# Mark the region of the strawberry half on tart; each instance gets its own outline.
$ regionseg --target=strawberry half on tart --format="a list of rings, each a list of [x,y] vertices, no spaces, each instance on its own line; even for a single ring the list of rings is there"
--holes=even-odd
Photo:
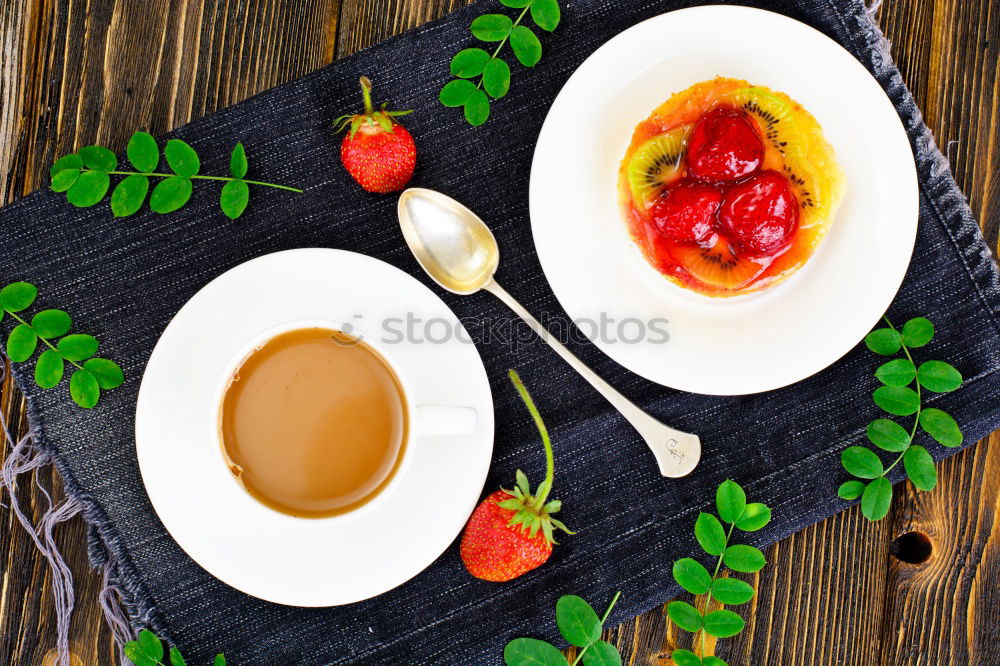
[[[815,117],[785,94],[739,80],[720,77],[694,85],[672,96],[637,126],[619,171],[619,200],[631,237],[649,263],[674,283],[703,295],[724,297],[746,294],[768,288],[790,276],[809,259],[827,232],[845,193],[846,179]]]

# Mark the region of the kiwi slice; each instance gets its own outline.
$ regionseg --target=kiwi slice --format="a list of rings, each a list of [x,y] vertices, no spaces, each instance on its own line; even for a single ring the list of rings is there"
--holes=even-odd
[[[637,148],[627,166],[626,174],[633,201],[642,208],[647,208],[660,192],[665,185],[682,175],[685,150],[690,128],[685,126],[651,138]]]
[[[682,267],[696,279],[705,285],[721,290],[735,290],[747,285],[760,275],[770,264],[770,259],[762,261],[741,257],[734,253],[729,244],[725,239],[717,235],[711,245],[707,247],[695,245],[679,245],[672,249],[676,258]]]
[[[791,155],[800,155],[805,144],[800,127],[796,123],[794,103],[787,99],[781,99],[766,89],[759,87],[749,87],[735,90],[723,96],[722,101],[741,108],[756,119],[767,141],[777,150],[787,157]]]

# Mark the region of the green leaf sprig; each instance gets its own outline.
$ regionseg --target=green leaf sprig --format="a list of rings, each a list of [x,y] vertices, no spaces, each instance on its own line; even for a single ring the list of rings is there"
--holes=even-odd
[[[131,216],[141,208],[149,192],[151,178],[161,178],[149,195],[149,209],[162,214],[173,212],[184,206],[191,197],[194,180],[213,180],[225,182],[220,195],[220,207],[229,218],[236,219],[245,211],[249,198],[249,185],[265,186],[300,193],[302,189],[265,182],[246,179],[248,164],[243,144],[237,143],[231,154],[229,177],[200,175],[200,158],[190,145],[179,139],[168,140],[163,152],[172,173],[155,172],[161,160],[159,149],[153,136],[146,132],[135,132],[128,143],[126,151],[128,160],[137,171],[119,171],[117,157],[111,150],[101,146],[86,146],[57,160],[50,169],[51,190],[65,193],[68,201],[78,207],[94,206],[106,196],[111,184],[110,176],[125,176],[115,187],[111,195],[111,209],[115,217]]]
[[[582,661],[585,666],[622,666],[622,660],[619,652],[613,645],[600,639],[604,623],[621,595],[620,590],[613,597],[603,616],[599,618],[593,608],[581,597],[574,595],[563,595],[556,603],[556,621],[559,630],[565,640],[580,649],[570,666],[576,666]],[[545,641],[532,638],[516,638],[505,646],[503,654],[506,666],[567,666],[568,660],[557,647]]]
[[[907,476],[919,490],[930,491],[937,485],[937,473],[932,456],[925,447],[913,443],[919,428],[940,444],[949,448],[962,445],[963,434],[952,416],[940,409],[923,407],[923,390],[941,393],[955,391],[962,383],[963,377],[957,369],[944,361],[930,360],[916,365],[910,350],[928,345],[934,335],[933,323],[922,317],[909,319],[899,332],[885,316],[887,327],[875,329],[865,337],[865,343],[872,352],[884,356],[895,356],[902,350],[904,357],[888,361],[876,370],[875,375],[883,385],[875,390],[872,397],[878,407],[895,416],[914,416],[909,431],[889,418],[874,419],[865,429],[869,441],[877,448],[898,455],[887,467],[876,452],[863,446],[850,446],[842,452],[841,461],[845,470],[857,479],[845,482],[838,488],[838,495],[845,500],[861,499],[862,514],[873,522],[887,516],[893,495],[892,485],[886,475],[902,461]]]
[[[142,629],[136,639],[127,642],[124,646],[125,655],[136,666],[168,666],[163,660],[165,655],[165,650],[162,640],[154,633],[147,629]],[[186,662],[176,646],[172,646],[167,654],[169,655],[169,666],[187,666]],[[226,660],[224,654],[218,653],[213,660],[213,666],[226,666]]]
[[[490,114],[490,98],[499,99],[508,93],[511,80],[511,66],[499,55],[505,44],[509,43],[516,59],[525,67],[534,67],[542,57],[542,45],[535,32],[521,22],[529,12],[534,23],[544,31],[553,32],[558,25],[562,14],[558,0],[499,0],[504,6],[522,10],[514,20],[504,14],[487,14],[477,17],[470,26],[471,33],[482,42],[498,44],[491,53],[479,47],[467,48],[457,53],[451,60],[450,71],[454,77],[440,90],[439,99],[443,105],[449,107],[463,107],[465,119],[470,125],[479,126],[486,122]]]
[[[7,337],[6,354],[13,362],[25,362],[33,356],[40,343],[44,348],[36,362],[34,380],[41,388],[53,388],[62,381],[67,363],[74,368],[69,384],[71,398],[81,407],[92,408],[97,404],[102,390],[111,390],[121,385],[125,379],[119,364],[108,359],[95,357],[99,344],[95,337],[85,334],[69,334],[72,324],[70,315],[61,309],[47,309],[39,311],[29,320],[21,314],[35,302],[38,292],[36,286],[27,282],[13,282],[0,290],[0,321],[8,316],[17,322]]]
[[[673,565],[673,577],[682,588],[695,595],[709,595],[712,600],[724,605],[741,605],[751,600],[755,593],[752,585],[740,580],[720,576],[722,565],[733,571],[744,573],[756,573],[767,563],[763,553],[753,546],[730,543],[735,529],[750,532],[759,530],[771,521],[771,509],[763,503],[747,503],[744,490],[735,481],[727,480],[720,485],[716,493],[716,505],[719,517],[702,511],[695,522],[694,531],[697,541],[706,553],[717,558],[712,572],[694,558],[682,558]],[[668,616],[673,623],[685,631],[701,634],[701,656],[688,649],[676,649],[670,657],[679,666],[727,666],[727,662],[715,656],[706,655],[706,635],[722,638],[734,636],[743,630],[745,623],[740,615],[724,608],[704,613],[693,605],[683,601],[674,601],[667,605]]]

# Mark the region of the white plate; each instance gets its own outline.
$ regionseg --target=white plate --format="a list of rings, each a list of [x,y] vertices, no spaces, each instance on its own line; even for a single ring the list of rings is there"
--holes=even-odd
[[[458,535],[481,494],[492,452],[494,422],[490,387],[480,358],[452,311],[422,283],[390,265],[356,253],[327,249],[303,249],[274,253],[245,263],[216,278],[191,298],[165,329],[150,358],[139,393],[136,417],[136,443],[139,466],[149,497],[164,526],[189,556],[215,577],[245,593],[273,602],[298,606],[327,606],[360,601],[402,584],[434,561]],[[372,501],[350,514],[321,519],[293,518],[263,506],[240,488],[221,462],[216,398],[221,384],[250,341],[291,321],[343,321],[387,354],[401,372],[413,404],[469,406],[479,413],[472,435],[419,437],[410,442],[402,467],[388,487]],[[401,331],[408,312],[423,322],[416,330],[425,342],[398,342],[383,326]],[[445,328],[463,333],[447,342],[430,344],[425,338],[442,339]]]
[[[688,391],[725,396],[773,390],[803,379],[832,364],[864,337],[890,304],[903,279],[913,249],[918,219],[917,177],[910,145],[897,113],[876,81],[854,57],[819,31],[782,15],[744,7],[706,6],[667,13],[634,26],[603,45],[577,69],[553,103],[537,142],[531,173],[530,208],[533,235],[541,265],[561,305],[574,320],[601,321],[602,312],[613,321],[667,319],[668,342],[655,333],[631,345],[616,335],[593,335],[595,326],[581,327],[599,348],[625,367],[659,384]],[[783,283],[756,295],[726,299],[703,297],[673,285],[648,265],[631,242],[617,205],[617,171],[635,126],[672,94],[716,75],[743,79],[787,93],[817,118],[847,175],[847,194],[828,235],[806,265]],[[631,322],[624,330],[628,339],[638,338],[638,324]]]

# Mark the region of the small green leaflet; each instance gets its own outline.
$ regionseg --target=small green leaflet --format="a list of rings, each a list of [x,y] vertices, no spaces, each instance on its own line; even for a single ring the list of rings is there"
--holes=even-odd
[[[770,522],[771,514],[771,509],[767,506],[761,503],[747,503],[740,518],[736,523],[736,527],[741,530],[747,532],[760,530]]]
[[[491,97],[499,99],[505,96],[509,90],[510,85],[511,73],[510,67],[502,58],[494,57],[487,62],[485,66],[482,78],[483,88]]]
[[[477,39],[487,42],[497,42],[505,40],[508,36],[513,26],[513,22],[508,16],[501,14],[487,14],[480,16],[473,20],[470,29],[472,33]]]
[[[932,360],[922,363],[916,372],[917,379],[921,386],[931,391],[941,393],[954,391],[961,385],[963,378],[960,372],[950,364],[941,361]]]
[[[694,530],[696,538],[703,549],[710,555],[721,555],[725,549],[726,541],[726,535],[725,530],[720,521],[712,514],[701,512],[696,520]]]
[[[869,423],[866,430],[867,437],[874,445],[884,450],[892,452],[902,452],[910,445],[910,435],[903,427],[890,419],[880,418]]]
[[[249,188],[246,182],[242,180],[235,180],[226,183],[223,187],[220,196],[220,206],[223,212],[231,219],[236,219],[240,217],[248,205],[249,193]]]
[[[491,59],[490,53],[480,48],[475,47],[465,49],[457,53],[453,58],[450,65],[450,71],[453,76],[464,78],[473,78],[482,75],[485,70],[486,65]]]
[[[716,504],[720,519],[725,522],[730,523],[734,523],[741,517],[746,505],[746,496],[744,491],[738,484],[731,480],[727,480],[721,484],[717,490],[716,497]]]
[[[584,600],[580,597],[575,595],[564,595],[558,600],[556,606],[556,619],[559,630],[562,635],[570,644],[580,647],[585,647],[600,639],[601,629],[601,622],[593,608]]]
[[[543,53],[542,44],[535,31],[524,22],[527,16],[541,30],[552,33],[561,21],[561,10],[558,0],[499,0],[502,5],[520,11],[515,18],[499,13],[488,13],[476,17],[469,27],[474,38],[488,45],[488,49],[473,46],[462,49],[451,58],[448,71],[455,78],[445,83],[439,94],[439,100],[445,107],[462,108],[466,122],[473,126],[483,125],[491,115],[491,101],[505,97],[510,90],[512,75],[510,65],[501,55],[502,48],[508,44],[518,62],[525,67],[535,67],[540,61]]]
[[[132,166],[140,172],[151,172],[158,166],[159,160],[159,150],[155,138],[149,133],[140,131],[133,134],[128,143],[126,150],[128,159]]]
[[[230,164],[230,172],[232,177],[241,179],[246,176],[248,169],[248,163],[244,147],[242,143],[238,141],[231,155]]]
[[[743,581],[731,578],[721,578],[714,581],[711,588],[711,594],[714,599],[721,603],[728,605],[741,605],[751,600],[754,594],[754,590],[752,586]]]
[[[167,162],[173,172],[178,175],[184,177],[189,177],[197,174],[200,169],[200,160],[197,154],[191,146],[182,140],[178,139],[172,139],[167,142],[164,152]]]
[[[99,146],[94,145],[81,148],[79,154],[86,168],[105,172],[114,170],[117,165],[117,159],[114,153],[106,148]]]
[[[673,577],[686,591],[698,595],[707,593],[712,585],[712,576],[704,566],[692,558],[683,558],[674,563],[673,569]]]
[[[731,611],[724,609],[709,612],[704,618],[704,630],[709,634],[713,636],[722,638],[734,636],[742,631],[744,627],[744,621],[741,616]]]
[[[486,93],[481,90],[475,90],[465,103],[464,110],[464,114],[467,121],[470,125],[476,126],[481,125],[486,122],[490,114],[490,107],[489,100]]]
[[[700,630],[703,625],[703,618],[700,612],[693,606],[687,602],[679,601],[673,601],[668,604],[667,609],[668,617],[679,627],[687,631],[692,632]]]
[[[935,331],[933,324],[927,319],[922,317],[918,317],[910,320],[905,323],[902,330],[902,341],[907,347],[914,348],[923,347],[931,341],[934,335]]]
[[[542,45],[540,41],[533,31],[528,27],[518,25],[512,32],[510,36],[510,43],[515,56],[521,64],[527,67],[534,67],[541,60],[542,54]]]
[[[152,211],[162,214],[166,214],[178,210],[188,202],[193,192],[193,184],[190,178],[178,175],[163,179],[156,185],[151,194],[149,204]]]
[[[920,405],[920,398],[915,390],[907,386],[883,386],[876,389],[873,394],[873,399],[876,404],[885,411],[898,416],[907,416],[916,412]]]
[[[892,494],[892,484],[883,476],[873,480],[868,483],[863,492],[861,505],[863,515],[870,520],[876,521],[881,519],[887,515],[891,504]]]
[[[841,462],[845,469],[854,476],[864,479],[873,479],[883,475],[884,467],[879,457],[875,453],[868,449],[860,446],[851,446],[844,450],[841,455]]]
[[[755,573],[765,566],[766,560],[762,552],[753,546],[739,544],[728,547],[723,556],[723,562],[732,570],[745,573]]]
[[[919,490],[928,491],[933,489],[937,482],[937,474],[933,459],[927,449],[918,445],[913,445],[906,450],[903,460],[904,466],[908,477]]]
[[[922,411],[919,422],[922,429],[940,444],[949,447],[961,446],[964,436],[954,418],[942,410],[934,408],[927,408]]]
[[[902,341],[898,332],[893,329],[885,328],[874,330],[866,336],[865,340],[866,346],[873,352],[885,356],[890,356],[895,354],[901,349]]]
[[[149,189],[149,178],[143,175],[133,174],[120,181],[112,193],[111,202],[112,214],[117,217],[126,217],[138,212],[145,200]]]
[[[844,483],[839,487],[838,492],[839,497],[846,500],[854,500],[861,497],[865,487],[865,483],[857,480],[852,480]]]
[[[906,386],[910,384],[916,375],[917,371],[912,361],[906,358],[890,360],[878,368],[875,373],[876,377],[884,384],[891,386]]]

